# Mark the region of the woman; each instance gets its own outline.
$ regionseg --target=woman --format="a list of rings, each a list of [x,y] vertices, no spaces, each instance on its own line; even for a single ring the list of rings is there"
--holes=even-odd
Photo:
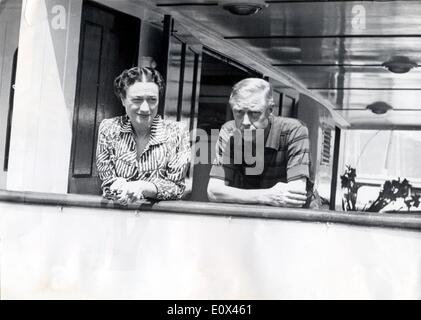
[[[136,67],[125,71],[114,80],[115,93],[120,99],[126,111],[126,115],[104,120],[100,123],[98,138],[96,161],[104,197],[116,200],[122,204],[140,199],[149,198],[162,200],[179,199],[183,196],[185,188],[185,177],[190,159],[190,148],[188,136],[188,132],[180,122],[164,120],[157,114],[159,101],[164,89],[164,80],[157,70],[146,67]]]

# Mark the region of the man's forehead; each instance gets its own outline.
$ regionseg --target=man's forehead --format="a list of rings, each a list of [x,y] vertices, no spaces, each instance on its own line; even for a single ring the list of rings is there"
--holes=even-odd
[[[248,97],[246,96],[239,97],[235,100],[235,104],[232,106],[235,108],[261,108],[267,106],[267,102],[265,96],[263,95],[249,95]]]
[[[157,94],[156,94],[152,92],[143,92],[145,93],[140,93],[130,94],[126,95],[132,98],[144,98],[157,97]]]
[[[266,92],[264,91],[248,91],[244,90],[238,92],[236,98],[238,100],[252,100],[250,99],[258,100],[265,99],[266,95]]]

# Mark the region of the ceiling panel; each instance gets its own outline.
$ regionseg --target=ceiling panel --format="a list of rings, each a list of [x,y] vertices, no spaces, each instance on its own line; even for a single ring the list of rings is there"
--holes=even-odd
[[[334,89],[341,88],[354,89],[358,88],[393,89],[416,89],[421,88],[421,68],[414,69],[406,74],[395,74],[382,67],[360,67],[314,66],[296,65],[294,66],[289,66],[277,67],[282,71],[294,76],[306,84],[309,89]]]
[[[396,109],[409,109],[413,110],[417,109],[421,109],[421,89],[417,90],[390,90],[386,89],[380,90],[347,90],[340,89],[336,90],[315,90],[322,96],[328,99],[333,103],[337,105],[337,109],[361,109],[372,103],[380,101],[387,103]]]
[[[311,90],[332,102],[352,125],[365,127],[392,126],[421,126],[421,111],[397,111],[401,110],[421,110],[421,67],[412,70],[405,74],[394,74],[382,67],[382,63],[394,56],[403,55],[421,65],[421,1],[308,1],[304,0],[290,1],[266,1],[270,6],[254,16],[235,16],[222,9],[219,4],[225,1],[193,1],[158,0],[152,1],[170,13],[174,11],[187,17],[217,33],[229,41],[256,54],[265,59],[277,70],[298,80]],[[380,116],[364,110],[367,105],[376,101],[383,101],[393,106],[396,110]],[[357,13],[365,15],[365,19],[356,21]]]
[[[415,36],[377,37],[373,36],[369,37],[339,38],[341,37],[327,38],[320,37],[314,38],[293,38],[259,39],[232,39],[231,41],[240,46],[251,48],[255,52],[265,57],[273,64],[317,64],[326,65],[342,63],[348,64],[365,65],[380,65],[392,57],[398,55],[404,55],[416,62],[421,64],[421,28],[420,35]]]
[[[419,34],[421,27],[421,1],[388,1],[384,2],[372,1],[347,1],[343,2],[339,1],[321,2],[286,1],[282,3],[269,3],[269,7],[252,16],[235,16],[224,10],[217,2],[221,3],[225,1],[153,1],[160,6],[187,15],[198,21],[204,22],[213,30],[227,37],[238,36],[298,35],[366,34],[388,35],[393,34]],[[365,25],[355,24],[356,11],[352,12],[356,5],[362,5],[365,10]]]
[[[396,129],[400,127],[408,129],[421,129],[421,111],[390,111],[383,115],[378,115],[374,114],[370,111],[360,110],[347,111],[339,111],[350,123],[352,128],[367,129],[378,129],[383,128]]]

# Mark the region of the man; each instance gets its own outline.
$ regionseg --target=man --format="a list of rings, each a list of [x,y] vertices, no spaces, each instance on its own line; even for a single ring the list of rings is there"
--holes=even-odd
[[[309,146],[308,131],[305,125],[296,119],[278,117],[271,115],[274,104],[272,89],[269,83],[261,79],[255,78],[247,78],[234,85],[229,101],[235,119],[222,125],[216,145],[216,158],[212,167],[208,187],[208,196],[211,201],[251,204],[260,204],[290,207],[303,207],[307,201],[307,183],[310,177],[309,172]],[[253,146],[247,150],[253,150],[256,157],[255,173],[246,161],[247,143]],[[239,162],[238,150],[244,152]],[[238,135],[242,139],[235,139]]]

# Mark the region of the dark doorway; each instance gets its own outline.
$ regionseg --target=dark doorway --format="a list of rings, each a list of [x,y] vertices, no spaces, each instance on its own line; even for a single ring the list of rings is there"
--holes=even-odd
[[[124,114],[124,110],[118,98],[114,95],[113,86],[113,80],[123,70],[137,65],[140,28],[140,23],[139,19],[91,2],[87,1],[83,5],[79,56],[78,79],[73,126],[72,152],[69,177],[69,192],[83,194],[100,194],[100,183],[97,173],[95,162],[96,143],[99,124],[104,119]]]
[[[209,175],[213,160],[211,157],[211,150],[215,149],[215,144],[210,140],[211,133],[211,129],[220,129],[225,122],[233,119],[231,109],[228,103],[229,98],[233,85],[244,78],[253,77],[263,78],[263,75],[214,52],[209,50],[203,50],[200,89],[197,128],[205,130],[209,138],[208,159],[208,164],[195,164],[193,172],[193,186],[191,196],[191,200],[200,201],[208,201],[206,189],[209,179]]]

